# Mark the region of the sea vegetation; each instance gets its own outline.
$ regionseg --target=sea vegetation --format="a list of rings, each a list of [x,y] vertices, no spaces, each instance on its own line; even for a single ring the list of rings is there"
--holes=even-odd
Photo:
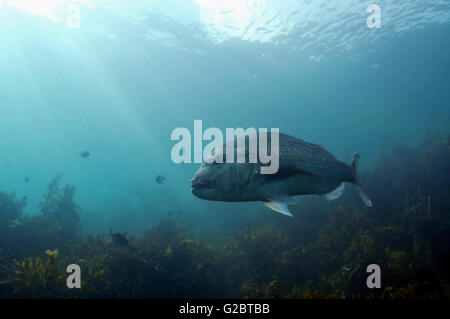
[[[397,146],[380,157],[372,168],[361,171],[361,179],[374,204],[372,208],[365,207],[350,188],[337,201],[329,202],[314,198],[306,198],[294,212],[295,218],[288,218],[280,215],[242,212],[244,216],[251,216],[252,222],[227,235],[212,237],[198,232],[190,232],[178,215],[168,213],[142,235],[127,235],[128,247],[116,246],[107,235],[81,234],[79,208],[73,200],[76,189],[71,185],[61,186],[62,175],[58,175],[50,182],[38,213],[30,217],[22,213],[27,198],[17,199],[14,193],[0,192],[0,298],[226,298],[373,299],[450,298],[450,135],[428,136],[419,149]],[[82,270],[81,289],[67,289],[66,284],[68,264],[79,264]],[[380,289],[369,289],[366,284],[367,268],[371,264],[380,264],[382,285]]]
[[[32,256],[38,252],[42,254],[47,250],[53,250],[58,249],[60,252],[67,253],[79,239],[81,234],[80,218],[78,213],[79,207],[74,203],[73,199],[76,188],[72,185],[61,186],[61,180],[64,174],[57,174],[50,182],[45,193],[44,198],[39,205],[40,213],[30,216],[22,214],[22,210],[26,204],[26,198],[17,201],[14,193],[0,197],[0,209],[5,209],[5,212],[0,211],[0,223],[2,230],[0,234],[0,242],[3,242],[6,248],[17,257],[28,257]]]

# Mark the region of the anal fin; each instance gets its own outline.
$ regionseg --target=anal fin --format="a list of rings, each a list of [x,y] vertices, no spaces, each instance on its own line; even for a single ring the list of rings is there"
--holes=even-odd
[[[334,200],[341,196],[344,190],[345,186],[344,182],[343,184],[342,182],[337,188],[330,192],[322,195],[323,197],[324,195],[325,199],[329,201]]]

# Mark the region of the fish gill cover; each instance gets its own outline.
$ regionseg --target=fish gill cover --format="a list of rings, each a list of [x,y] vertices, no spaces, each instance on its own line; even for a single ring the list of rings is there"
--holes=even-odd
[[[178,1],[136,1],[129,5],[119,1],[20,0],[0,2],[0,298],[198,298],[381,299],[450,298],[450,127],[448,82],[450,77],[450,4],[446,1],[377,1],[382,14],[380,27],[369,27],[372,11],[358,1]],[[197,118],[207,126],[223,129],[234,127],[277,128],[296,138],[322,145],[349,170],[356,150],[360,156],[359,181],[373,205],[364,205],[353,185],[347,186],[340,197],[328,202],[307,194],[288,208],[293,218],[275,213],[260,202],[238,203],[206,201],[191,194],[190,180],[201,164],[174,164],[170,156],[174,143],[170,138],[174,128],[190,128]],[[366,285],[368,265],[375,264],[381,268],[381,288],[371,289]],[[78,265],[81,270],[80,289],[67,289],[67,265]],[[280,171],[284,175],[299,174],[312,178],[315,173],[297,168]],[[358,177],[354,169],[350,179]]]

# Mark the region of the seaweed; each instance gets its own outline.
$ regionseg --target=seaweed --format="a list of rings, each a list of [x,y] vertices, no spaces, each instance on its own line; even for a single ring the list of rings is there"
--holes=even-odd
[[[371,299],[450,298],[450,135],[428,136],[419,150],[396,145],[390,154],[384,153],[372,168],[361,172],[367,193],[371,194],[374,204],[373,208],[364,207],[353,192],[348,191],[338,201],[330,203],[308,198],[304,200],[294,219],[280,218],[275,215],[258,215],[258,220],[240,224],[236,231],[218,236],[191,231],[176,214],[167,213],[142,235],[128,234],[130,247],[117,247],[104,235],[82,235],[78,207],[74,201],[75,187],[71,185],[61,186],[61,174],[56,175],[49,185],[38,214],[30,217],[21,215],[27,199],[17,200],[14,193],[0,193],[0,298],[31,298],[53,297],[60,298],[247,298],[342,299],[367,298]],[[65,267],[73,263],[80,265],[82,272],[82,289],[67,289],[65,285]],[[382,289],[367,289],[367,266],[374,263],[379,264],[382,270]],[[243,214],[250,220],[260,211],[253,207]],[[236,225],[235,217],[230,217],[230,225]]]
[[[15,288],[12,295],[19,295],[22,297],[31,298],[35,297],[45,298],[55,296],[57,295],[54,288],[59,286],[63,289],[63,285],[58,285],[57,282],[63,282],[65,277],[63,271],[57,261],[58,252],[57,250],[53,251],[47,250],[45,254],[49,257],[45,260],[41,257],[28,258],[28,259],[20,261],[14,260],[15,266],[11,278],[15,283]]]
[[[22,209],[26,206],[27,202],[27,198],[24,196],[21,200],[17,200],[14,192],[9,194],[4,192],[0,191],[0,244],[6,242],[11,235],[11,229],[16,226],[22,216]]]

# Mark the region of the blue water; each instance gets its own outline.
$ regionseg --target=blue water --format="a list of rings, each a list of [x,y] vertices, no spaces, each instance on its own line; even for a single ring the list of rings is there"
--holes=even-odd
[[[278,128],[283,132],[323,146],[345,162],[350,162],[354,151],[360,152],[362,169],[371,166],[387,145],[402,143],[418,147],[427,132],[449,132],[450,116],[450,1],[378,1],[381,11],[381,29],[369,29],[366,25],[368,1],[172,1],[141,1],[85,1],[0,1],[0,189],[28,197],[27,214],[36,214],[48,183],[56,173],[65,172],[63,182],[77,186],[75,202],[80,206],[83,232],[107,232],[108,227],[139,234],[169,211],[182,211],[193,225],[212,226],[219,213],[239,215],[240,209],[259,209],[263,215],[273,213],[258,203],[233,204],[202,201],[191,194],[189,181],[200,164],[173,164],[170,155],[174,142],[170,140],[171,131],[179,126],[193,130],[194,119],[202,119],[204,127]],[[80,9],[80,26],[70,25],[71,13]],[[157,184],[154,177],[165,172],[167,183]],[[87,149],[92,156],[84,159],[78,154]]]

